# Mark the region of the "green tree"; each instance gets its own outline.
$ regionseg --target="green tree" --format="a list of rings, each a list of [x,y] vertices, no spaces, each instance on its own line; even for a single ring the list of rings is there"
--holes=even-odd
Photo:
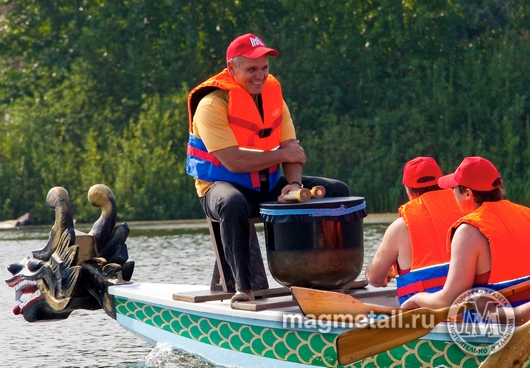
[[[482,155],[492,160],[503,174],[510,199],[530,205],[529,175],[529,104],[530,64],[522,62],[530,57],[530,3],[520,0],[443,1],[439,0],[371,0],[367,1],[259,0],[251,3],[223,0],[208,2],[131,0],[107,3],[102,1],[23,0],[4,2],[0,10],[0,182],[0,217],[13,218],[30,211],[43,222],[52,219],[43,199],[49,189],[57,184],[68,188],[76,218],[86,221],[97,215],[85,199],[88,187],[101,181],[113,189],[121,205],[120,216],[129,219],[162,219],[203,216],[191,180],[184,172],[187,127],[186,96],[189,89],[224,67],[226,46],[235,36],[252,31],[280,51],[280,57],[270,60],[271,72],[279,79],[299,136],[308,156],[305,174],[335,177],[349,183],[353,194],[366,197],[370,212],[393,211],[406,200],[401,183],[402,164],[415,156],[430,155],[437,159],[445,172],[452,172],[465,155]]]

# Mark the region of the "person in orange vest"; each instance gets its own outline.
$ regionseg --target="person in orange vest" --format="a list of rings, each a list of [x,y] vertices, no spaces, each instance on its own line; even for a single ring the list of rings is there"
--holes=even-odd
[[[477,285],[497,290],[530,279],[530,267],[525,257],[530,243],[530,208],[503,199],[505,192],[503,188],[503,181],[499,172],[491,162],[481,157],[465,157],[454,173],[441,177],[437,184],[442,188],[452,188],[457,202],[466,215],[454,223],[448,233],[447,243],[451,254],[447,279],[442,289],[434,293],[418,293],[403,303],[402,307],[408,309],[420,307],[439,308],[450,306],[462,293],[467,292]],[[513,307],[530,299],[529,293],[519,293],[508,299]]]
[[[261,39],[250,33],[238,37],[229,44],[226,54],[227,67],[193,89],[188,96],[189,128],[189,140],[187,148],[187,173],[195,179],[195,186],[203,209],[208,217],[218,221],[226,260],[234,275],[236,292],[231,302],[253,300],[250,259],[249,240],[251,236],[247,219],[259,216],[259,204],[268,201],[282,201],[281,196],[305,186],[310,188],[320,184],[326,188],[326,196],[337,197],[349,196],[349,189],[344,183],[332,179],[302,176],[302,167],[307,163],[304,149],[296,138],[295,129],[287,106],[283,98],[281,85],[269,71],[269,57],[278,57],[278,50],[266,47]],[[284,175],[280,176],[280,164]]]
[[[366,270],[366,278],[372,286],[381,287],[385,286],[395,274],[397,286],[397,293],[400,303],[420,291],[426,290],[432,292],[441,289],[445,280],[443,269],[448,267],[450,255],[446,247],[447,232],[451,225],[465,214],[460,210],[451,190],[440,190],[437,182],[442,175],[442,171],[436,161],[430,157],[416,157],[404,165],[402,182],[405,188],[409,201],[398,209],[398,217],[386,230],[380,245]],[[441,273],[432,267],[434,265],[440,265]]]

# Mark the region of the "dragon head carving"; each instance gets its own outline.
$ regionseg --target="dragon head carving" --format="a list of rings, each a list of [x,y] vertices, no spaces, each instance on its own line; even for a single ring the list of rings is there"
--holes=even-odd
[[[46,244],[42,249],[35,251],[20,262],[9,265],[8,270],[13,276],[4,281],[15,291],[16,306],[12,309],[15,315],[21,314],[28,322],[65,319],[76,309],[94,310],[103,308],[108,315],[115,319],[114,299],[108,292],[108,286],[129,283],[134,269],[134,262],[128,260],[127,246],[125,242],[129,232],[128,225],[124,223],[116,226],[116,203],[112,191],[104,185],[98,184],[90,188],[88,195],[89,203],[101,209],[101,215],[88,234],[75,230],[69,207],[69,194],[63,187],[54,187],[48,192],[46,203],[55,213],[55,221]]]

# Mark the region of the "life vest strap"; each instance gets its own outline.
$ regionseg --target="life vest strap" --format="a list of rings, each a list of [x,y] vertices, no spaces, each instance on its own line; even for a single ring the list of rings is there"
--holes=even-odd
[[[251,147],[255,145],[255,139],[257,135],[260,138],[266,138],[270,136],[272,132],[281,126],[282,121],[282,117],[281,115],[274,120],[271,127],[267,128],[261,127],[250,121],[233,116],[229,116],[229,123],[232,125],[241,127],[251,131],[255,133],[250,135],[247,142],[248,146]]]
[[[441,277],[433,278],[431,279],[421,280],[411,284],[401,287],[397,289],[397,296],[400,297],[417,292],[423,292],[430,289],[437,287],[443,287],[448,276],[443,276]]]
[[[187,147],[187,154],[205,161],[211,162],[214,166],[222,166],[221,162],[212,154],[208,152],[199,149],[188,144]]]

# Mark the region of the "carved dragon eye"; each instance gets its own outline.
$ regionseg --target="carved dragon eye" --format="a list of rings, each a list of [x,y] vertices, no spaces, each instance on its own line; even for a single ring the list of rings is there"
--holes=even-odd
[[[12,263],[14,264],[10,264],[7,269],[13,275],[15,275],[21,271],[24,267],[24,265],[20,263]]]
[[[44,264],[41,260],[36,259],[32,259],[28,261],[27,267],[30,271],[34,272],[40,269]]]

